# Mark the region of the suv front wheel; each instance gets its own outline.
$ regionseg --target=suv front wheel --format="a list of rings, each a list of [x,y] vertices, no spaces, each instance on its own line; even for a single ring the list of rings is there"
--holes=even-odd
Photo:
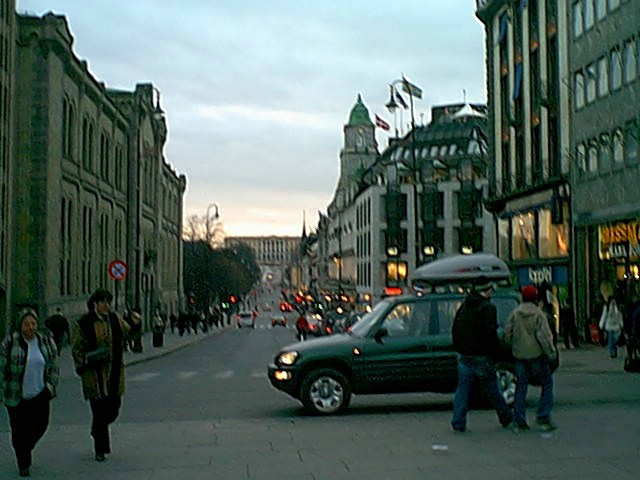
[[[349,404],[351,395],[351,387],[346,377],[341,373],[333,369],[318,369],[310,372],[305,378],[301,386],[301,400],[305,408],[312,413],[320,415],[329,415],[341,412],[347,408]]]

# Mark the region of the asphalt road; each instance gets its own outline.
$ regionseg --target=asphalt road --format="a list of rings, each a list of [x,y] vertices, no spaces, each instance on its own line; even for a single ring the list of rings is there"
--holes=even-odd
[[[266,376],[266,365],[279,347],[294,340],[294,329],[270,328],[270,313],[262,313],[255,330],[227,328],[171,354],[127,367],[127,391],[121,415],[112,429],[114,454],[102,465],[93,461],[88,430],[90,418],[88,406],[80,397],[80,385],[69,364],[64,365],[59,397],[54,401],[51,428],[36,450],[32,478],[55,479],[245,479],[420,479],[440,477],[450,479],[635,479],[640,466],[640,375],[627,374],[599,348],[564,352],[562,364],[556,375],[556,407],[553,415],[560,428],[549,435],[534,430],[521,435],[500,429],[491,411],[471,411],[469,433],[461,435],[448,432],[452,395],[419,394],[355,397],[347,415],[323,418],[307,416],[296,401],[271,388]],[[0,479],[16,477],[4,410],[0,416]],[[531,419],[539,389],[530,389]]]

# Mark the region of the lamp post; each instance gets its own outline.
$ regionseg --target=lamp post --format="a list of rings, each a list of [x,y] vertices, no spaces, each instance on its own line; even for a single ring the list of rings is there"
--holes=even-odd
[[[410,146],[411,152],[411,169],[413,177],[412,187],[413,191],[413,209],[414,231],[415,255],[415,267],[420,266],[421,256],[421,246],[419,225],[418,204],[418,190],[417,185],[421,182],[420,173],[417,163],[415,143],[415,132],[414,97],[418,98],[422,98],[422,90],[417,86],[408,81],[403,75],[402,78],[394,80],[389,86],[390,92],[390,98],[385,107],[393,114],[399,107],[407,108],[407,104],[403,97],[397,89],[401,85],[404,92],[409,95],[409,104],[411,119]],[[396,137],[398,134],[398,129],[396,124]]]

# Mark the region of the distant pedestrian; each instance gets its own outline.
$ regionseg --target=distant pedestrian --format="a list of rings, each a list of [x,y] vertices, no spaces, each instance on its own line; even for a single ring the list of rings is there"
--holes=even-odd
[[[497,414],[499,422],[503,427],[510,426],[512,419],[512,413],[498,389],[494,359],[500,354],[500,346],[497,334],[497,314],[496,307],[492,304],[491,299],[495,286],[485,277],[479,277],[469,293],[456,313],[452,329],[452,333],[454,349],[458,354],[458,383],[454,398],[453,416],[451,422],[452,429],[456,432],[465,432],[467,427],[467,415],[469,408],[469,400],[474,380],[479,380],[485,391]]]
[[[567,350],[571,348],[572,344],[574,349],[579,347],[579,336],[575,318],[575,314],[572,305],[570,296],[567,296],[561,304],[560,313],[561,328],[564,346]]]
[[[55,313],[45,320],[45,325],[51,333],[56,344],[59,354],[62,350],[63,344],[70,340],[70,334],[69,323],[63,314],[61,308],[57,306]]]
[[[72,351],[76,372],[81,378],[84,398],[89,401],[92,415],[91,435],[94,441],[95,461],[102,462],[107,458],[104,456],[111,453],[109,427],[118,417],[124,392],[123,334],[131,327],[115,313],[111,312],[112,295],[108,290],[97,289],[87,301],[88,312],[78,320],[73,331]]]
[[[33,309],[24,309],[19,314],[13,330],[0,344],[0,396],[8,411],[12,442],[20,477],[29,477],[32,463],[32,453],[38,441],[45,435],[50,419],[50,400],[56,396],[56,389],[59,379],[58,352],[53,338],[47,334],[38,331],[38,316]]]
[[[130,310],[129,316],[125,319],[130,328],[127,336],[129,340],[128,344],[132,352],[137,353],[143,353],[142,336],[143,323],[140,307],[136,307]]]
[[[605,332],[607,339],[608,351],[611,358],[617,358],[617,343],[623,328],[623,315],[614,297],[610,296],[606,304],[604,305],[599,323],[599,328]]]
[[[550,419],[551,411],[553,404],[553,390],[552,363],[557,360],[557,352],[547,316],[538,305],[538,290],[534,285],[525,286],[522,292],[523,303],[514,309],[510,315],[505,326],[504,339],[511,347],[515,362],[516,386],[514,412],[514,427],[517,432],[526,430],[530,428],[526,420],[526,399],[528,386],[534,378],[541,386],[541,394],[537,412],[537,422],[542,430],[549,431],[556,428]]]
[[[176,327],[177,329],[178,320],[177,316],[173,313],[169,315],[170,327],[171,334],[174,334],[175,332]]]

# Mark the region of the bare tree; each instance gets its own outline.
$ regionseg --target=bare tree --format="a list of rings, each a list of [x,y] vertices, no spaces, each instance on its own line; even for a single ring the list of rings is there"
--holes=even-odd
[[[202,215],[194,214],[187,218],[183,230],[183,240],[192,242],[197,241],[203,241],[210,245],[214,249],[222,248],[224,241],[226,235],[224,231],[223,223],[220,219],[218,204],[213,203],[208,206],[206,213]]]

